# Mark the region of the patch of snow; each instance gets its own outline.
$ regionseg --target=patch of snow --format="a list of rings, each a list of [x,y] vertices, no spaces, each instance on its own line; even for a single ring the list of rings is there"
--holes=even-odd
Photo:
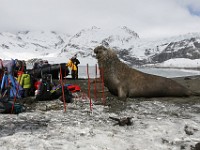
[[[200,59],[194,59],[194,60],[183,58],[177,58],[175,59],[171,59],[166,61],[162,63],[156,64],[153,65],[156,67],[161,67],[176,68],[195,68],[193,69],[198,68],[200,68]]]

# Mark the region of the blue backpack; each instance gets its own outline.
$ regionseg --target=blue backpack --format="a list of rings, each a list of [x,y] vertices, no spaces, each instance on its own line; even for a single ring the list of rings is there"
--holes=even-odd
[[[10,98],[14,98],[15,97],[19,99],[22,98],[23,93],[23,89],[19,84],[15,78],[11,75],[10,74],[6,75],[4,73],[3,79],[2,77],[1,88],[2,91],[7,90],[6,87],[6,86],[10,85],[8,84],[11,84],[11,86],[9,90],[8,89],[9,93],[6,94],[8,94]],[[10,83],[9,82],[10,79]]]

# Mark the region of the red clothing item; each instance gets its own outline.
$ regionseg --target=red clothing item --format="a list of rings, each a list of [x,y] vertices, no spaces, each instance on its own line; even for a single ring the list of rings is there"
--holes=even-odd
[[[34,84],[35,89],[38,90],[39,87],[41,83],[41,81],[36,81]]]

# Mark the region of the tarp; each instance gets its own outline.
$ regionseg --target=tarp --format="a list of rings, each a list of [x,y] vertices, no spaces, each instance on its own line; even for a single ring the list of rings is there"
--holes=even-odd
[[[11,59],[11,60],[2,60],[2,63],[0,63],[0,69],[2,69],[2,67],[4,67],[5,68],[6,66],[7,69],[9,74],[12,74],[13,73],[13,69],[14,69],[16,63],[14,59]],[[2,64],[3,63],[3,64]],[[3,66],[2,66],[3,65]]]

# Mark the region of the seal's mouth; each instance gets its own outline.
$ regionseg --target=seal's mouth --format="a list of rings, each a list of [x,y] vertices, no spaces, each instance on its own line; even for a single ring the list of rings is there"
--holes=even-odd
[[[96,58],[98,59],[98,50],[96,49],[94,49],[94,53],[96,54]]]
[[[96,53],[96,59],[100,58],[99,57],[98,53],[97,55]]]

